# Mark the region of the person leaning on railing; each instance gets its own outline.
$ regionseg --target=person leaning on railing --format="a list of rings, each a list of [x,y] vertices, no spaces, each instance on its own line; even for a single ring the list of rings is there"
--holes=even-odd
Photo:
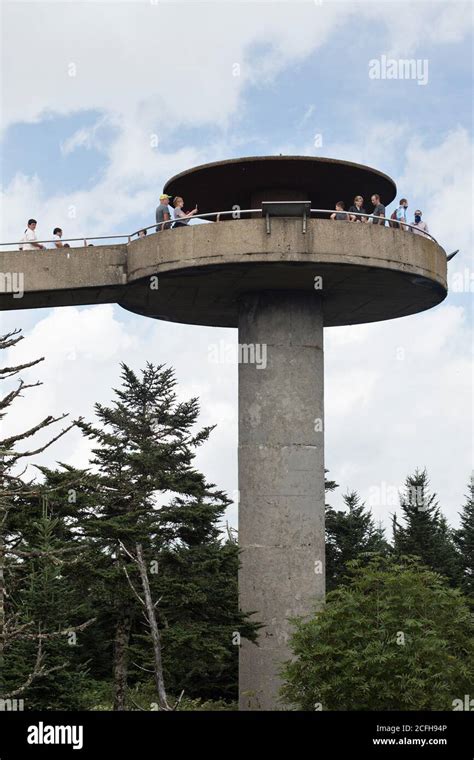
[[[413,226],[410,230],[415,234],[424,235],[429,233],[428,225],[422,220],[422,211],[418,210],[415,210]]]
[[[332,220],[345,221],[349,221],[349,215],[344,211],[345,205],[343,201],[338,201],[335,205],[335,212],[330,215],[330,219]]]
[[[56,227],[53,231],[54,247],[56,248],[60,248],[64,247],[64,245],[61,240],[63,233],[62,229],[58,227]]]
[[[345,204],[341,201],[337,202],[334,213],[327,209],[310,209],[311,213],[330,214],[331,220],[355,221],[350,216],[360,216],[362,222],[365,219],[373,224],[381,224],[385,227],[385,221],[389,221],[389,226],[399,226],[399,222],[395,217],[396,211],[389,220],[385,216],[385,206],[381,203],[379,194],[373,194],[370,199],[374,207],[372,214],[367,214],[361,204],[362,196],[355,196],[358,203],[350,208],[349,212],[345,212]],[[21,241],[0,243],[0,247],[9,246],[19,246],[19,250],[45,250],[46,246],[38,242],[35,231],[37,223],[35,219],[29,219],[27,228]],[[436,243],[436,239],[429,233],[428,226],[422,219],[422,211],[416,209],[414,223],[406,223],[408,230],[430,238]],[[159,203],[164,207],[163,218],[159,217],[157,229],[176,224],[177,220],[171,217],[171,207],[163,203]],[[91,238],[100,241],[111,238],[128,238],[129,244],[132,237],[136,235],[140,238],[147,236],[147,228],[143,228],[138,231],[128,234],[100,236]],[[55,239],[43,241],[47,243],[54,243],[55,247],[71,248],[69,242],[62,242],[62,228],[54,228],[53,233]],[[201,218],[215,217],[216,222],[220,221],[221,216],[230,214],[234,216],[235,210],[227,211],[204,213],[197,216]],[[181,225],[186,224],[197,211],[197,207],[187,214],[183,212],[182,221],[177,221]],[[83,246],[94,245],[83,238],[70,238],[71,241],[82,240]],[[262,212],[262,209],[245,209],[244,214]],[[169,199],[169,195],[164,195],[159,197],[161,201]],[[449,262],[458,251],[447,257]],[[182,204],[178,207],[182,210]],[[155,225],[149,225],[151,229]]]
[[[407,216],[408,202],[406,198],[401,198],[399,202],[399,206],[396,211],[396,219],[398,223],[399,228],[405,231],[409,231],[411,229],[407,225]]]
[[[183,211],[184,201],[182,197],[176,196],[173,201],[175,222],[173,227],[182,227],[187,225],[191,217],[197,213],[198,209],[197,204],[192,211],[186,213]]]
[[[165,194],[161,194],[159,199],[160,203],[156,209],[156,221],[157,223],[156,232],[161,231],[165,228],[165,223],[171,219],[170,213],[169,202],[171,196]]]
[[[45,246],[37,242],[36,231],[37,221],[34,219],[29,219],[27,223],[27,227],[24,232],[24,235],[22,239],[22,245],[20,246],[20,250],[34,250],[36,249],[45,250]]]
[[[368,221],[367,217],[360,216],[357,212],[364,214],[366,213],[363,203],[364,199],[361,195],[357,195],[354,199],[354,204],[349,209],[349,218],[351,222],[363,222],[367,223]]]
[[[385,227],[385,206],[381,202],[379,194],[373,194],[371,197],[371,202],[374,207],[370,221],[373,224],[380,224]],[[381,217],[383,218],[376,218]]]

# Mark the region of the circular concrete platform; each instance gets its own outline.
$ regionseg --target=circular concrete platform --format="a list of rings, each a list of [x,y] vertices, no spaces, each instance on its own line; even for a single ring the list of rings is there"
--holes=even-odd
[[[164,231],[133,242],[128,246],[127,287],[119,302],[122,307],[139,314],[166,320],[193,324],[237,327],[239,302],[245,293],[280,290],[312,291],[322,294],[325,326],[355,324],[395,318],[423,311],[443,301],[447,294],[447,266],[445,251],[432,240],[419,235],[386,227],[313,219],[308,221],[306,235],[302,231],[302,220],[295,218],[274,218],[271,224],[271,233],[267,234],[264,219],[236,220]]]
[[[375,169],[355,163],[328,158],[301,156],[265,156],[261,157],[247,157],[206,164],[195,167],[174,176],[166,183],[164,191],[172,196],[181,195],[185,200],[185,207],[191,209],[198,203],[199,213],[207,213],[231,209],[234,205],[243,209],[260,208],[262,200],[311,200],[311,208],[332,209],[338,200],[344,200],[347,209],[352,205],[354,196],[358,194],[364,196],[367,213],[371,213],[370,196],[377,192],[385,206],[392,202],[396,194],[396,186],[391,178]]]

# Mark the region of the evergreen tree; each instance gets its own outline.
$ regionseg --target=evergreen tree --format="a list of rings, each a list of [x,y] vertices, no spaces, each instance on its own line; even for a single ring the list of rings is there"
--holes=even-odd
[[[459,551],[461,571],[462,570],[461,587],[468,596],[474,601],[474,475],[469,485],[465,503],[460,514],[460,527],[455,533],[455,542]]]
[[[348,563],[365,555],[367,561],[371,553],[385,553],[389,552],[389,546],[385,540],[383,530],[375,526],[372,516],[356,492],[355,491],[346,493],[343,498],[348,511],[333,510],[328,504],[326,510],[326,587],[329,592],[341,584],[347,572]]]
[[[20,513],[25,502],[40,500],[43,487],[34,480],[27,478],[27,463],[32,456],[40,454],[66,433],[73,425],[66,427],[44,444],[25,450],[24,443],[35,438],[37,433],[64,419],[67,415],[56,418],[48,415],[25,431],[0,439],[0,697],[4,700],[27,697],[34,704],[33,690],[53,674],[70,666],[70,660],[66,655],[60,665],[55,657],[49,658],[52,650],[48,642],[67,633],[74,633],[70,620],[66,623],[66,604],[56,606],[58,578],[57,566],[64,563],[65,546],[54,535],[56,525],[44,511],[36,524],[29,519],[22,522]],[[0,420],[4,418],[14,402],[28,389],[36,387],[41,383],[26,384],[18,375],[43,360],[39,359],[22,365],[1,367],[0,379],[10,386],[0,400]],[[0,337],[0,350],[14,348],[22,338],[18,329]],[[12,379],[17,379],[17,384],[13,385]]]
[[[187,696],[209,699],[236,700],[238,691],[238,646],[242,636],[254,640],[256,636],[256,625],[248,622],[238,607],[238,593],[237,582],[239,555],[237,543],[230,538],[223,543],[220,526],[224,504],[186,501],[176,497],[170,505],[159,510],[159,529],[152,554],[159,557],[159,571],[151,576],[155,596],[161,600],[158,608],[163,638],[163,655],[166,679],[172,693],[179,694],[183,688]]]
[[[55,534],[67,548],[67,561],[61,566],[61,577],[67,591],[71,610],[82,609],[82,619],[87,620],[94,618],[94,623],[82,630],[78,639],[78,646],[74,646],[71,653],[78,667],[87,667],[89,673],[82,700],[84,710],[95,701],[89,702],[88,693],[94,694],[97,690],[103,693],[109,689],[112,657],[113,623],[111,612],[114,606],[113,589],[102,579],[108,573],[110,558],[103,555],[97,542],[87,531],[88,519],[93,515],[97,501],[95,478],[87,471],[77,469],[70,465],[60,464],[58,469],[39,467],[43,477],[42,490],[47,494],[48,512],[55,525]],[[41,506],[36,498],[23,500],[12,515],[15,519],[15,524],[20,524],[24,541],[33,542],[36,536],[34,525],[41,517]]]
[[[337,563],[337,546],[336,537],[334,531],[330,529],[331,523],[333,519],[334,511],[328,502],[325,502],[325,566],[326,590],[333,587],[336,573]],[[327,494],[331,493],[340,486],[334,480],[330,480],[326,475],[329,471],[325,469],[325,494],[327,499]]]
[[[132,636],[143,635],[141,612],[143,599],[137,585],[141,583],[143,592],[147,583],[161,594],[164,580],[154,578],[153,568],[167,567],[166,576],[170,583],[174,580],[171,565],[189,566],[189,557],[182,548],[195,536],[196,542],[215,542],[216,523],[229,502],[224,494],[206,481],[204,476],[192,466],[197,448],[209,438],[211,426],[194,432],[199,410],[197,398],[178,403],[175,389],[176,381],[172,370],[148,363],[139,378],[127,365],[122,364],[122,387],[115,391],[115,399],[110,407],[95,404],[99,426],[78,421],[84,433],[94,441],[92,465],[95,469],[96,508],[84,521],[85,532],[95,541],[98,550],[102,583],[109,589],[106,597],[111,603],[111,616],[114,622],[114,709],[125,710]],[[154,600],[159,629],[152,648],[162,647],[163,627],[170,626],[155,593]],[[193,597],[190,589],[181,589],[181,603],[187,606],[188,619],[200,599]],[[213,636],[211,624],[201,630],[201,651]],[[168,614],[173,620],[174,590],[168,586],[166,595],[169,600]],[[144,557],[147,570],[145,582],[143,572],[137,573],[139,553]],[[185,656],[192,671],[194,651],[187,647]],[[164,655],[169,673],[172,654],[165,650]],[[208,572],[210,597],[216,583]],[[200,572],[207,566],[205,558],[194,568]],[[236,603],[234,629],[241,623]],[[164,503],[169,496],[173,500],[167,511]],[[213,612],[209,607],[205,620],[212,620]],[[195,551],[205,554],[206,548],[200,544]],[[195,588],[203,581],[195,578]],[[176,594],[176,605],[180,600],[179,590]],[[160,554],[167,551],[166,561]]]
[[[409,555],[419,557],[423,563],[437,572],[444,574],[453,585],[458,585],[460,578],[459,561],[455,547],[453,533],[441,512],[435,493],[430,493],[428,476],[425,468],[421,471],[417,469],[413,475],[407,477],[404,492],[399,499],[404,520],[404,525],[399,525],[395,514],[393,522],[393,530],[394,550],[399,555]]]
[[[83,707],[82,695],[87,679],[85,656],[81,657],[82,633],[94,620],[86,620],[87,603],[75,600],[73,589],[64,571],[67,566],[75,563],[71,557],[72,547],[66,547],[56,533],[59,521],[49,514],[47,502],[44,498],[41,516],[34,524],[30,540],[20,540],[16,553],[23,560],[14,567],[15,581],[12,585],[11,607],[15,609],[18,626],[24,625],[24,634],[11,643],[5,673],[6,680],[13,681],[21,673],[25,682],[28,677],[28,669],[34,658],[38,640],[41,640],[42,657],[47,664],[47,669],[40,679],[34,679],[29,687],[25,688],[22,695],[30,710],[39,709],[79,709]],[[32,632],[32,621],[38,627],[38,632]]]
[[[330,493],[334,491],[335,489],[339,487],[339,485],[333,480],[326,477],[326,474],[330,471],[326,469],[325,470],[325,493]],[[330,506],[328,505],[326,504],[326,506]]]

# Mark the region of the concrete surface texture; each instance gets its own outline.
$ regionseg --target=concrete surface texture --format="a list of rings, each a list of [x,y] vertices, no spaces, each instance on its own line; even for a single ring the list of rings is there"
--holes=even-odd
[[[171,321],[218,326],[237,326],[239,299],[243,293],[264,290],[293,290],[311,291],[320,286],[323,299],[324,322],[326,326],[361,323],[404,316],[430,308],[443,300],[447,295],[445,251],[430,239],[395,229],[318,219],[309,219],[305,235],[299,218],[276,218],[271,220],[271,233],[267,235],[264,219],[236,220],[163,231],[126,244],[40,251],[8,251],[0,253],[0,273],[24,273],[24,296],[16,299],[7,291],[0,292],[0,310],[114,302],[136,313]]]
[[[273,218],[271,222],[271,233],[267,234],[264,219],[237,220],[166,231],[130,244],[128,258],[128,286],[120,305],[138,313],[181,322],[221,326],[237,326],[239,297],[245,292],[290,289],[312,291],[319,285],[322,290],[325,326],[363,323],[403,316],[430,308],[446,297],[446,256],[442,248],[428,238],[381,226],[313,219],[308,221],[306,234],[302,232],[302,220],[297,218]],[[159,274],[159,289],[150,288],[150,277]]]
[[[247,361],[242,350],[239,366],[239,544],[242,550],[242,564],[239,575],[240,604],[243,610],[258,610],[252,618],[265,624],[259,635],[258,647],[244,640],[240,652],[239,705],[242,710],[270,710],[278,707],[279,667],[290,655],[288,644],[291,626],[289,618],[310,613],[323,601],[325,591],[324,562],[323,331],[322,299],[318,292],[269,291],[242,298],[239,322],[239,346],[265,346],[266,352],[257,353],[260,363]]]

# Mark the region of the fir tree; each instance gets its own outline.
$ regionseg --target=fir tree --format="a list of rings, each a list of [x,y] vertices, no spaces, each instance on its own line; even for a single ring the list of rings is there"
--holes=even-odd
[[[64,419],[67,415],[59,417],[46,416],[27,430],[4,438],[0,442],[0,698],[7,699],[30,696],[39,681],[68,666],[67,658],[61,664],[49,663],[46,642],[65,633],[61,626],[65,620],[56,607],[48,603],[55,597],[54,565],[63,561],[64,546],[52,536],[55,526],[45,513],[33,529],[29,521],[30,537],[35,535],[35,540],[29,541],[27,537],[28,527],[18,517],[24,502],[41,498],[42,486],[27,476],[27,463],[32,456],[40,454],[71,429],[71,424],[43,444],[26,450],[23,446],[39,432]],[[0,419],[4,419],[14,402],[28,389],[36,387],[41,383],[26,383],[17,375],[43,361],[39,359],[22,365],[1,367],[0,379],[11,386],[0,400]],[[0,350],[14,348],[22,338],[19,329],[0,337]],[[17,379],[16,386],[10,381]]]
[[[92,464],[96,471],[95,478],[97,506],[84,523],[86,532],[96,543],[100,554],[102,581],[109,589],[108,597],[113,599],[114,641],[114,709],[125,710],[132,634],[142,634],[141,610],[147,583],[138,559],[140,552],[144,558],[149,585],[153,591],[157,584],[150,568],[160,567],[160,553],[165,550],[179,552],[179,544],[195,536],[198,542],[202,542],[216,531],[215,523],[229,502],[224,494],[206,481],[204,476],[192,466],[197,448],[208,439],[212,428],[208,427],[195,431],[199,410],[197,399],[179,402],[176,395],[176,382],[172,369],[147,364],[140,377],[122,363],[122,387],[116,390],[113,404],[108,408],[97,403],[95,407],[100,426],[78,421],[84,432],[94,443]],[[158,600],[163,593],[159,588],[153,597],[159,632],[154,631],[153,646],[156,655],[158,640],[160,649],[165,615]],[[156,672],[160,658],[155,656],[153,664],[156,679],[164,683],[163,673]],[[184,596],[191,611],[194,600],[189,591]],[[171,497],[172,505],[166,512],[164,501]],[[173,589],[168,586],[167,597],[173,601]],[[209,625],[202,637],[211,636],[211,629]],[[236,626],[240,620],[236,605],[235,614]],[[171,519],[169,510],[179,507]],[[170,664],[170,657],[164,652],[165,661]],[[172,574],[168,573],[168,581],[172,583]],[[162,705],[166,699],[162,688]],[[212,620],[212,609],[207,613]]]
[[[90,472],[77,469],[70,465],[60,464],[58,469],[51,469],[43,466],[39,468],[43,477],[42,487],[47,495],[48,513],[55,522],[55,535],[68,547],[67,560],[61,567],[61,576],[67,592],[71,610],[82,609],[82,619],[95,618],[93,625],[82,630],[77,643],[70,652],[78,667],[87,667],[89,673],[87,681],[84,685],[83,708],[88,709],[88,691],[93,693],[98,689],[107,690],[107,685],[110,680],[113,631],[113,621],[111,617],[115,602],[112,588],[104,580],[109,568],[110,558],[101,552],[99,544],[88,532],[88,519],[93,515],[97,504],[96,483]],[[36,536],[34,524],[41,517],[41,508],[36,497],[23,501],[12,515],[21,526],[24,541],[34,541]]]
[[[83,706],[82,695],[87,680],[86,665],[87,656],[81,657],[83,631],[94,622],[93,618],[86,620],[87,603],[76,599],[70,581],[64,569],[74,563],[72,547],[68,546],[57,536],[58,520],[51,517],[48,509],[47,498],[43,498],[40,518],[34,521],[29,540],[19,542],[16,553],[23,561],[16,565],[12,574],[16,576],[11,584],[11,606],[16,612],[17,626],[24,625],[23,635],[12,641],[8,649],[9,655],[5,673],[6,679],[12,681],[12,676],[18,677],[19,672],[23,674],[23,680],[27,679],[29,663],[34,659],[38,639],[41,640],[42,657],[47,664],[47,668],[40,679],[35,679],[22,693],[29,709],[79,709]],[[37,634],[31,630],[33,621],[38,630]]]
[[[405,482],[405,489],[399,500],[404,520],[404,525],[399,525],[395,514],[393,522],[393,530],[394,550],[399,555],[410,555],[419,557],[423,563],[437,572],[444,574],[453,585],[457,585],[460,579],[459,561],[454,544],[453,534],[440,510],[439,504],[435,493],[430,493],[428,476],[425,468],[421,471],[417,469],[412,476],[408,476]]]
[[[474,476],[472,476],[471,481],[469,485],[465,503],[460,514],[460,527],[455,533],[455,542],[459,551],[460,559],[460,565],[462,573],[461,583],[461,587],[468,596],[474,601]]]
[[[327,571],[326,586],[328,591],[333,589],[342,583],[347,571],[348,563],[365,555],[367,562],[371,553],[388,553],[389,547],[384,537],[383,530],[375,526],[374,521],[369,511],[356,492],[354,491],[346,493],[343,498],[348,511],[339,511],[327,506],[326,513],[326,546],[327,558],[326,565]]]
[[[160,598],[159,613],[162,628],[166,677],[172,692],[179,693],[183,688],[188,697],[235,700],[238,692],[238,649],[241,638],[255,639],[257,626],[249,622],[238,608],[238,592],[237,583],[239,552],[237,543],[230,537],[224,543],[221,536],[221,526],[224,504],[200,501],[187,501],[177,498],[159,511],[160,525],[157,540],[161,543],[154,552],[159,558],[159,572],[151,575],[156,597]]]
[[[337,552],[336,537],[334,531],[330,529],[331,523],[333,519],[334,511],[330,504],[325,501],[325,567],[326,589],[333,587],[336,573],[337,563]],[[330,480],[326,475],[329,471],[325,469],[325,495],[333,492],[339,486],[334,480]]]

